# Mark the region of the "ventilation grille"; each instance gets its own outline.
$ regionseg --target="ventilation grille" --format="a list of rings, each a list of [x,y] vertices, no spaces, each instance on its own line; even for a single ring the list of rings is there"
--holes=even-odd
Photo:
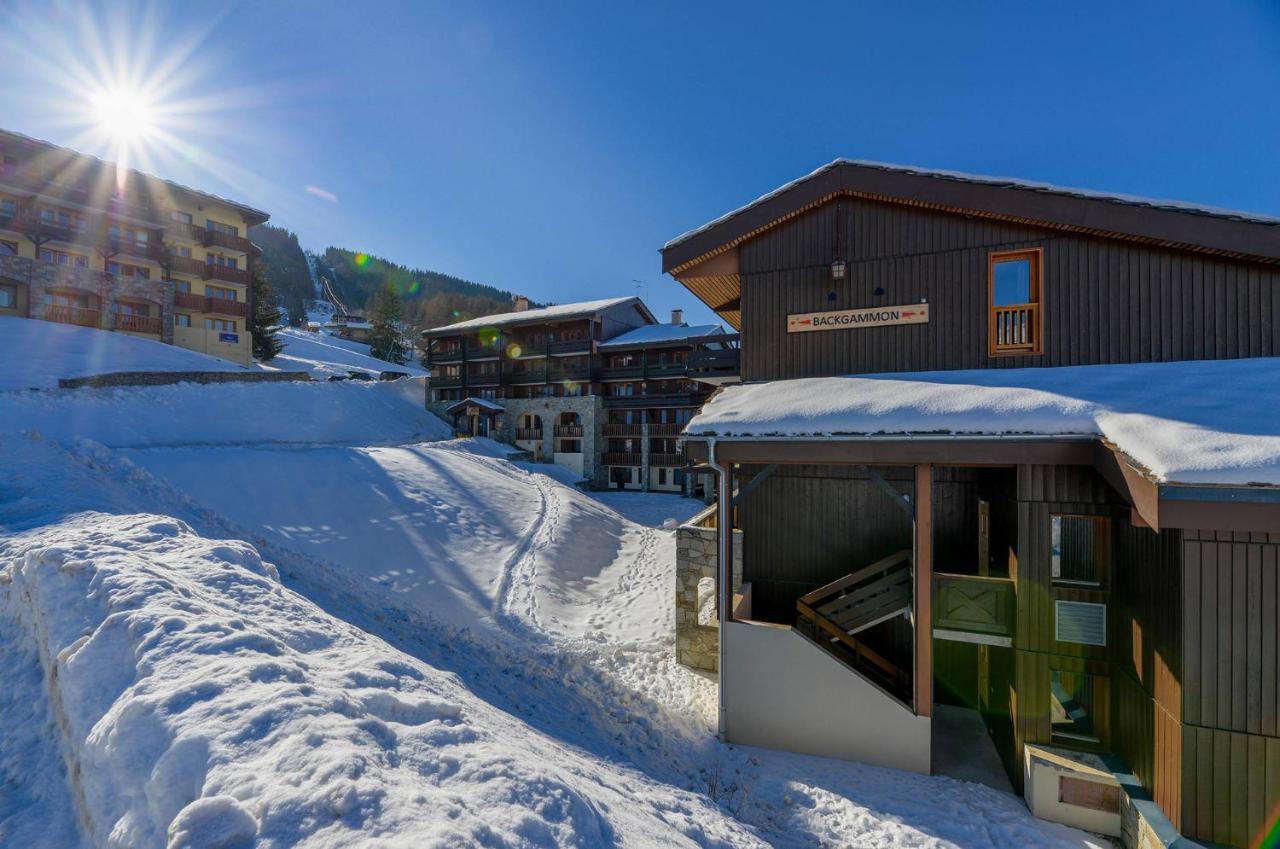
[[[1106,604],[1101,604],[1058,600],[1056,604],[1056,641],[1101,646],[1106,646]]]

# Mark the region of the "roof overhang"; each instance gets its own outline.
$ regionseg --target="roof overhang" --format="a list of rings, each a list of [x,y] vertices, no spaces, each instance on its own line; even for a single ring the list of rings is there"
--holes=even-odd
[[[834,199],[848,197],[1198,252],[1270,263],[1280,263],[1280,225],[1269,221],[1216,212],[1028,184],[882,165],[838,160],[727,215],[670,242],[662,250],[662,271],[672,275],[732,326],[740,330],[738,245]]]
[[[692,463],[705,463],[711,460],[710,442],[715,442],[715,461],[720,464],[886,465],[893,466],[924,464],[971,467],[1006,467],[1018,465],[1079,465],[1094,467],[1131,507],[1134,523],[1155,529],[1180,528],[1238,532],[1280,532],[1280,487],[1256,486],[1198,485],[1161,482],[1111,443],[1090,435],[1002,436],[954,436],[944,435],[768,437],[723,437],[693,434],[685,436],[685,455]]]
[[[446,413],[452,415],[464,411],[469,407],[475,407],[488,414],[496,414],[504,412],[504,408],[500,405],[486,399],[471,397],[467,397],[453,404],[446,408]]]

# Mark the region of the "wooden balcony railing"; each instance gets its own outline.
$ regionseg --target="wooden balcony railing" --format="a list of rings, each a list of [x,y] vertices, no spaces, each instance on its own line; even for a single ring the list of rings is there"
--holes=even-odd
[[[209,313],[241,317],[247,317],[248,311],[248,306],[246,302],[218,297],[206,297],[204,311]]]
[[[556,425],[554,429],[554,436],[557,438],[581,438],[583,435],[583,427],[580,425]]]
[[[649,456],[649,464],[653,467],[680,467],[684,466],[684,461],[682,456],[678,454],[652,453]]]
[[[648,427],[650,437],[669,437],[678,436],[682,433],[685,426],[683,424],[671,423],[651,423]]]
[[[217,247],[247,253],[251,248],[251,242],[246,238],[221,231],[212,229],[205,229],[203,236],[203,242],[206,247]]]
[[[1034,351],[1038,346],[1039,324],[1039,304],[1021,304],[993,307],[991,316],[992,350],[999,352]]]
[[[606,367],[601,370],[601,377],[605,379],[639,379],[644,377],[645,371],[643,365],[634,365],[630,366],[615,366]]]
[[[522,441],[541,441],[542,437],[542,429],[532,429],[518,428],[516,432],[516,439]]]
[[[469,385],[476,386],[498,386],[501,382],[501,377],[499,371],[495,370],[491,372],[469,372],[467,375],[467,381]]]
[[[677,377],[685,375],[689,367],[684,363],[649,363],[646,368],[646,376],[659,378],[666,377]]]
[[[580,352],[590,352],[592,349],[592,341],[589,337],[584,339],[561,341],[552,341],[547,346],[547,352],[551,354],[564,354]]]
[[[587,381],[591,379],[592,374],[592,370],[590,366],[579,366],[577,367],[554,367],[549,370],[548,379],[553,382],[558,382],[567,380],[574,381]]]
[[[641,465],[642,461],[642,456],[638,453],[606,452],[603,456],[603,465],[610,466],[630,466],[637,467]]]
[[[688,366],[691,375],[699,377],[731,377],[738,374],[740,369],[740,349],[733,349],[696,351],[691,354]]]
[[[966,641],[1011,646],[1015,630],[1015,588],[1013,580],[1006,578],[935,573],[935,593],[933,613],[934,636],[945,637],[945,632],[964,634]]]
[[[199,311],[204,311],[205,307],[205,297],[187,292],[175,292],[174,299],[174,304],[175,308]]]
[[[161,335],[161,318],[154,316],[146,316],[124,313],[114,313],[115,329],[121,331],[144,333],[157,335]]]
[[[250,284],[250,276],[248,270],[237,268],[232,268],[214,263],[205,263],[203,275],[204,279],[215,279],[233,283],[238,283],[246,286]]]
[[[168,265],[170,272],[198,278],[204,278],[206,264],[189,257],[170,255],[163,262]]]
[[[505,382],[515,384],[541,383],[546,381],[548,372],[545,368],[536,368],[530,368],[514,369],[504,374]]]
[[[101,314],[100,310],[50,304],[45,306],[43,316],[45,320],[55,322],[95,328],[100,326]]]
[[[441,387],[445,388],[462,386],[464,378],[460,375],[440,375],[430,377],[430,385],[434,387]]]
[[[607,437],[637,437],[642,436],[642,432],[643,425],[639,424],[615,423],[606,423],[603,427],[603,435]]]

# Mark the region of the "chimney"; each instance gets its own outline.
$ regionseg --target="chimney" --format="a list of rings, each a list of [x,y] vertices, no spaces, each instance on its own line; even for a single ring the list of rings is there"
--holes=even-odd
[[[676,325],[681,325],[683,322],[683,314],[682,309],[673,309],[671,312],[671,324]]]
[[[528,297],[523,295],[516,295],[513,300],[515,312],[521,312],[529,310],[530,306],[530,301]]]

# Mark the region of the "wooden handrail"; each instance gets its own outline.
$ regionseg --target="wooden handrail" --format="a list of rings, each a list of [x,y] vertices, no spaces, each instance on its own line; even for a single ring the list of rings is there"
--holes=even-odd
[[[800,601],[808,605],[812,605],[819,599],[839,592],[895,565],[900,562],[911,560],[912,553],[910,549],[904,549],[888,556],[868,566],[817,589],[801,597]]]
[[[1037,328],[1039,321],[1039,304],[1018,304],[997,306],[992,308],[992,323],[994,346],[995,350],[1014,350],[1031,349],[1035,347]]]

